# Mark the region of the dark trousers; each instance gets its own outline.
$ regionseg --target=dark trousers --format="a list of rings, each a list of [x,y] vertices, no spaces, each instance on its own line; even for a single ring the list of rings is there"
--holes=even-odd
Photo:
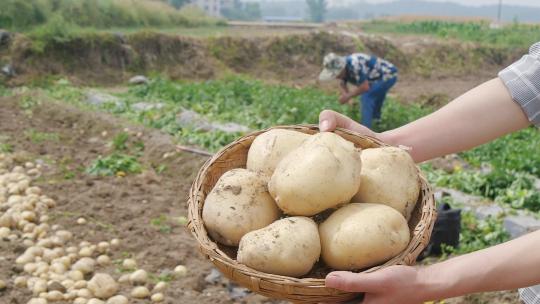
[[[387,81],[382,80],[371,83],[370,89],[361,96],[361,124],[371,129],[373,119],[381,119],[381,111],[387,92],[394,86],[397,81],[397,76],[392,78],[385,80]]]

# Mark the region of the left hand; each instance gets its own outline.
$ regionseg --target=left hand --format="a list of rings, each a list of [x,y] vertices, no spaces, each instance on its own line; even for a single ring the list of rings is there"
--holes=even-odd
[[[391,304],[395,303],[406,304],[418,304],[424,302],[423,295],[423,287],[420,280],[421,276],[418,268],[409,266],[395,265],[370,273],[356,273],[341,271],[332,272],[325,278],[325,285],[328,287],[351,292],[362,292],[366,294],[361,304]]]
[[[344,115],[334,111],[330,110],[323,110],[319,116],[319,127],[321,132],[331,132],[338,128],[342,128],[350,130],[359,133],[363,135],[367,135],[381,140],[380,134],[373,131],[350,118]]]

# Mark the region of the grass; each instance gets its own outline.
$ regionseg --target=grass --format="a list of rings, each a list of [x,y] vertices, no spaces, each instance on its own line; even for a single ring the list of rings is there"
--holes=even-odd
[[[516,23],[510,24],[498,29],[490,27],[489,23],[484,21],[472,22],[458,22],[435,20],[404,22],[394,22],[388,21],[377,20],[362,24],[362,29],[368,32],[381,33],[422,34],[432,35],[438,37],[446,39],[458,39],[464,41],[470,41],[499,46],[527,48],[534,43],[540,40],[540,25],[532,24],[522,24]]]
[[[184,216],[180,216],[176,218],[177,223],[182,226],[186,226],[188,223],[188,219]]]
[[[178,10],[162,1],[140,0],[81,0],[77,1],[67,0],[38,0],[34,1],[16,0],[5,0],[2,4],[2,9],[0,13],[0,28],[16,31],[26,31],[41,27],[49,27],[55,23],[63,22],[70,28],[82,28],[105,29],[113,27],[169,27],[173,26],[190,27],[223,24],[221,20],[208,17],[200,10],[191,5]]]
[[[9,136],[0,134],[0,153],[12,153],[14,150],[14,146],[7,141],[11,140]]]
[[[30,38],[32,50],[37,53],[42,53],[60,44],[76,39],[92,44],[102,32],[110,32],[113,27],[115,33],[152,28],[157,29],[163,28],[170,29],[194,28],[198,27],[209,28],[219,28],[227,24],[223,20],[207,16],[203,11],[192,5],[186,6],[179,10],[162,1],[146,0],[38,0],[34,1],[18,0],[5,0],[0,11],[0,28],[16,32],[23,32]],[[0,86],[0,97],[3,90]]]
[[[24,96],[20,99],[19,104],[20,108],[24,110],[30,110],[40,104],[41,103],[32,96],[27,96],[29,95],[25,96]]]
[[[6,143],[0,143],[0,153],[11,153],[15,150],[14,149],[13,145]]]
[[[173,281],[175,277],[174,278],[174,274],[170,273],[163,273],[158,275],[150,273],[149,276],[150,280],[154,283],[156,284],[160,282],[168,282],[166,283]]]
[[[113,138],[112,145],[114,150],[117,151],[124,151],[128,149],[127,143],[129,139],[129,134],[126,132],[120,132]]]
[[[172,227],[168,224],[168,220],[167,216],[162,214],[159,217],[151,219],[150,222],[151,225],[157,228],[160,232],[165,233],[169,233],[172,231]]]
[[[11,94],[11,90],[7,87],[5,85],[2,81],[2,79],[0,79],[0,97],[9,96]]]
[[[58,133],[54,133],[36,131],[35,129],[29,129],[24,132],[24,134],[31,142],[36,143],[40,143],[48,141],[56,141],[56,142],[60,140],[60,137]]]
[[[160,174],[164,173],[167,169],[167,165],[163,164],[158,164],[160,165],[152,165],[152,166],[157,174]]]
[[[218,36],[226,34],[236,33],[235,30],[226,26],[217,24],[219,25],[203,25],[195,27],[180,27],[176,26],[168,27],[155,27],[149,26],[144,28],[145,31],[186,36],[193,37],[211,37]],[[114,27],[110,28],[102,29],[101,31],[112,34],[117,33],[132,34],[141,31],[141,27]]]

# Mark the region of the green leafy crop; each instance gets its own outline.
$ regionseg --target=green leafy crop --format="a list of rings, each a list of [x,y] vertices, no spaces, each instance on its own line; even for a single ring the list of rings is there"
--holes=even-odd
[[[135,157],[115,152],[110,155],[105,157],[101,157],[97,159],[87,168],[86,172],[89,174],[103,176],[108,176],[115,175],[122,176],[129,173],[140,173],[142,170],[142,166]]]

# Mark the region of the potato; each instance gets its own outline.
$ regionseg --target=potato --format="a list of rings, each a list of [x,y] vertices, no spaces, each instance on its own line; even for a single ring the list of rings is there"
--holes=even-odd
[[[316,223],[312,219],[305,217],[290,217],[279,220],[264,228],[248,233],[241,239],[238,251],[237,258],[238,262],[260,271],[268,273],[297,277],[301,276],[309,272],[320,256],[321,248],[319,236]]]
[[[139,287],[135,287],[131,292],[131,296],[132,298],[141,299],[146,298],[150,296],[150,292],[146,287],[142,286],[137,286]]]
[[[364,204],[352,203],[337,210],[319,226],[319,231],[321,240],[323,261],[332,268],[339,270],[354,270],[366,268],[386,261],[396,256],[406,248],[410,239],[410,232],[405,218],[394,209],[385,205],[375,204]]]
[[[154,302],[162,302],[164,299],[164,295],[161,293],[157,293],[151,296],[151,301]]]
[[[166,289],[168,286],[167,282],[161,281],[157,283],[152,290],[152,292],[160,292],[166,290]]]
[[[188,271],[187,267],[183,265],[179,265],[174,268],[174,272],[177,277],[185,277],[187,275]]]
[[[290,153],[279,163],[268,185],[269,191],[279,207],[287,214],[309,216],[314,215],[326,209],[335,207],[341,204],[348,203],[357,191],[360,184],[360,176],[361,166],[360,149],[355,148],[353,144],[336,134],[328,132],[323,132],[311,136],[303,142],[301,146]]]
[[[404,215],[407,220],[408,220],[416,204],[420,190],[420,183],[419,176],[414,161],[407,152],[402,149],[394,147],[383,147],[363,150],[361,155],[363,167],[362,168],[360,186],[358,192],[351,201],[354,203],[365,203],[384,204],[392,207]]]
[[[269,178],[272,174],[280,161],[293,150],[299,147],[302,142],[310,136],[310,135],[295,131],[280,129],[273,129],[257,136],[252,143],[248,153],[246,167],[248,169],[255,172],[260,172]]]
[[[148,280],[148,274],[145,270],[141,269],[139,269],[131,274],[129,278],[130,283],[133,285],[145,285]]]
[[[112,297],[107,300],[106,304],[128,304],[129,302],[128,298],[122,295],[117,295]]]
[[[133,259],[124,259],[122,263],[123,268],[128,269],[136,269],[137,267],[137,262]]]
[[[280,212],[271,196],[269,195],[265,181],[261,174],[238,168],[231,170],[223,174],[207,197],[204,204],[202,215],[205,226],[212,238],[220,243],[231,246],[237,246],[244,235],[249,232],[266,226],[279,218]]]
[[[107,299],[115,295],[119,288],[118,284],[109,274],[103,273],[96,273],[92,278],[87,284],[88,291],[89,289],[95,297],[103,299]]]

